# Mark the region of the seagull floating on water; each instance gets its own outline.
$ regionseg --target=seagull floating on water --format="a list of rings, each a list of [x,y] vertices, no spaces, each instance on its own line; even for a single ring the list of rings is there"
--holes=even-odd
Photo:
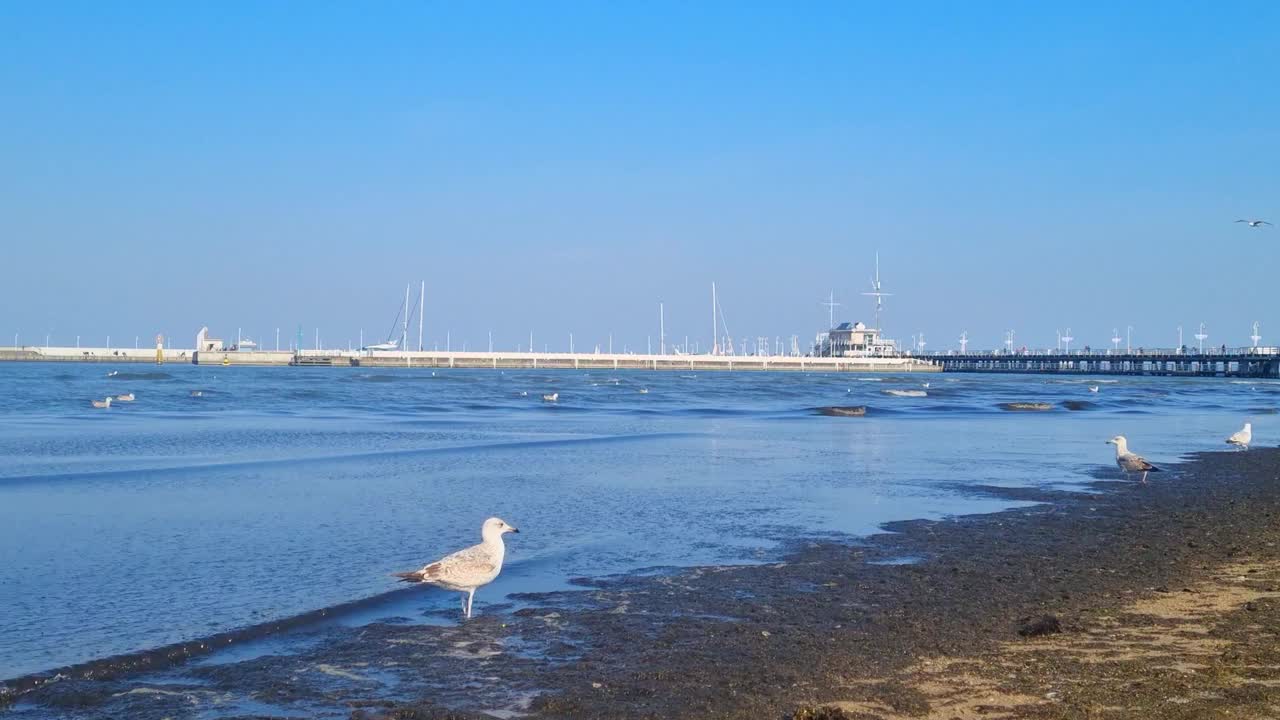
[[[1099,391],[1099,386],[1097,385],[1090,385],[1088,388],[1090,392],[1094,393],[1098,393]]]
[[[464,594],[462,605],[464,617],[470,619],[472,602],[476,589],[493,581],[501,571],[505,553],[505,547],[502,536],[507,533],[518,533],[519,530],[497,517],[492,517],[483,522],[481,543],[451,554],[416,571],[394,574],[404,582],[417,582],[435,585]]]
[[[1137,454],[1129,452],[1127,445],[1127,439],[1122,435],[1118,435],[1105,442],[1116,446],[1116,465],[1125,473],[1126,478],[1130,472],[1142,472],[1141,482],[1146,485],[1148,472],[1161,472],[1161,470]]]
[[[115,396],[115,401],[126,402],[132,402],[136,399],[134,393],[130,392],[130,393],[122,394]]]
[[[1226,440],[1227,444],[1238,446],[1242,449],[1247,451],[1252,438],[1251,423],[1246,422],[1241,430],[1234,433]]]
[[[542,401],[552,403],[558,402],[558,392],[551,393],[542,395]]]
[[[1266,225],[1273,225],[1273,223],[1259,219],[1239,219],[1234,222],[1237,223],[1247,223],[1249,227],[1256,228]]]
[[[101,409],[110,408],[113,399],[109,396],[102,401],[94,400],[91,401],[92,407]]]

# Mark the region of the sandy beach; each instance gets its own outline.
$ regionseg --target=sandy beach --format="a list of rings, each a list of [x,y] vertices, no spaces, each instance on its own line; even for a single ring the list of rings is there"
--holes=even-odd
[[[1280,503],[1280,449],[1198,455],[1147,486],[1118,482],[1101,466],[1092,493],[988,488],[991,495],[1039,504],[994,514],[898,523],[856,545],[829,539],[799,540],[781,562],[750,566],[722,566],[577,581],[581,589],[517,597],[524,606],[510,615],[492,607],[465,625],[444,627],[387,621],[361,627],[316,629],[302,652],[175,669],[158,678],[139,675],[53,682],[23,697],[19,706],[80,717],[196,717],[202,708],[246,696],[272,710],[243,717],[299,716],[360,718],[531,717],[907,718],[1268,717],[1280,712],[1280,564],[1276,557]]]

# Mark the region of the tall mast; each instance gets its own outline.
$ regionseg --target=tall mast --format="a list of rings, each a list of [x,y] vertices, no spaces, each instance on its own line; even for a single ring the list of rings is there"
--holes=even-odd
[[[713,280],[712,287],[712,296],[713,334],[713,344],[711,350],[712,355],[718,355],[718,323],[717,312],[716,285]]]
[[[408,309],[410,286],[407,282],[403,307],[402,336],[400,346],[401,350],[407,350]]]
[[[419,334],[418,351],[423,352],[424,320],[425,298],[425,279],[421,284],[420,297],[419,326]]]
[[[873,289],[871,292],[861,293],[865,296],[870,296],[875,297],[875,328],[877,331],[881,330],[881,322],[882,298],[892,294],[882,292],[882,287],[879,274],[879,261],[877,252],[875,258],[875,274],[873,280]]]
[[[842,304],[834,301],[834,291],[832,290],[829,294],[829,301],[818,303],[828,307],[829,311],[829,329],[834,327],[834,308]]]
[[[665,355],[665,330],[664,307],[663,303],[659,302],[660,318],[660,354]]]

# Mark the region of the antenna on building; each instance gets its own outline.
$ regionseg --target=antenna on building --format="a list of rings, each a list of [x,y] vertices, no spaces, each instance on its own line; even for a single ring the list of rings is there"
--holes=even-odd
[[[968,344],[967,330],[963,331],[959,339],[960,349],[961,354],[967,354],[967,342]]]
[[[872,280],[873,291],[861,293],[862,295],[875,297],[875,328],[877,331],[881,330],[881,326],[882,298],[892,294],[882,292],[882,286],[880,281],[878,251],[875,257],[875,274]]]
[[[825,306],[829,309],[829,329],[834,328],[834,308],[843,305],[841,303],[834,301],[834,291],[831,291],[829,295],[829,301],[822,302],[818,303]]]
[[[1202,322],[1199,326],[1199,332],[1194,337],[1198,340],[1199,346],[1199,352],[1203,355],[1203,349],[1204,341],[1209,336],[1204,332],[1205,328],[1205,324]]]
[[[1121,340],[1120,336],[1118,334],[1118,328],[1113,328],[1113,335],[1111,339],[1113,346],[1114,350],[1118,351],[1118,347]]]
[[[1258,321],[1254,321],[1252,325],[1252,335],[1250,336],[1254,348],[1258,347],[1261,339],[1259,332],[1259,327],[1260,325]]]
[[[1074,339],[1071,335],[1071,329],[1067,327],[1066,333],[1062,336],[1062,340],[1065,345],[1065,350],[1068,355],[1070,352],[1070,342]]]
[[[1011,329],[1006,332],[1005,344],[1009,354],[1012,354],[1013,350],[1015,331]]]
[[[1177,354],[1182,354],[1182,350],[1184,345],[1183,336],[1183,328],[1180,324],[1178,327],[1177,325],[1178,339],[1178,345]]]

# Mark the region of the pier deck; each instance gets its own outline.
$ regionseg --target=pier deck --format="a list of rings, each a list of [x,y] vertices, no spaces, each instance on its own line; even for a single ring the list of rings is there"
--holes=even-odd
[[[961,354],[928,356],[948,372],[1089,374],[1098,375],[1198,376],[1213,377],[1280,377],[1280,348],[1241,348],[1207,353],[1163,351],[1097,353],[1005,354]]]
[[[230,366],[356,367],[454,369],[530,369],[700,371],[835,372],[929,373],[942,371],[942,366],[927,358],[857,357],[834,358],[791,356],[758,356],[565,353],[414,351],[376,351],[303,350],[299,352],[266,350],[196,352],[189,349],[165,348],[164,363]],[[0,347],[0,361],[127,363],[156,363],[156,349],[128,349],[44,347]]]

